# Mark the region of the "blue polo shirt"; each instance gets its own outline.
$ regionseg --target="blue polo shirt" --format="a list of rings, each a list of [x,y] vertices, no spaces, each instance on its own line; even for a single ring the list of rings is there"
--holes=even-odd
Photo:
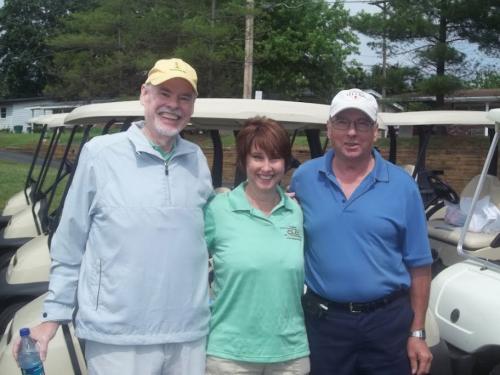
[[[291,186],[303,209],[305,238],[305,274],[306,284],[318,294],[328,299],[343,302],[353,301],[362,302],[374,300],[401,288],[408,288],[410,284],[409,268],[429,265],[432,261],[428,238],[425,214],[422,201],[415,181],[402,169],[386,161],[374,149],[375,166],[347,200],[330,166],[335,152],[331,150],[322,157],[311,160],[300,166],[293,176]]]

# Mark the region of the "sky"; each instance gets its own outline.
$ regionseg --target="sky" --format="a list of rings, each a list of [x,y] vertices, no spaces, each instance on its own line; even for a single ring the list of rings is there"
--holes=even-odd
[[[361,44],[359,47],[360,54],[352,57],[358,61],[367,69],[376,64],[381,64],[381,59],[374,50],[370,49],[367,45],[370,39],[362,34],[358,34]],[[459,42],[454,46],[469,57],[480,58],[482,67],[496,65],[498,68],[500,65],[500,59],[487,56],[477,50],[477,46],[464,42]],[[363,10],[370,13],[378,12],[381,10],[377,6],[369,4],[369,0],[344,0],[344,7],[349,10],[352,15],[357,13]],[[399,63],[401,65],[414,65],[413,60],[410,54],[407,56],[389,57],[388,62],[391,64]]]

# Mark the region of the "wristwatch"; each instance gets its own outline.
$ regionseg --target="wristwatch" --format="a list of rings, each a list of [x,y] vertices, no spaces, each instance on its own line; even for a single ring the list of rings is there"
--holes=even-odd
[[[409,337],[413,337],[418,338],[424,340],[426,339],[426,333],[424,329],[418,329],[420,330],[415,330],[410,332]]]

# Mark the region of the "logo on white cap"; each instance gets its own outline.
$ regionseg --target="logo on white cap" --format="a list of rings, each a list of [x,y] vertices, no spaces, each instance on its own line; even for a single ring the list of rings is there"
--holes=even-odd
[[[333,99],[330,108],[330,117],[333,117],[340,112],[347,109],[357,109],[365,113],[371,120],[376,121],[377,119],[377,115],[378,105],[376,99],[371,95],[359,89],[355,88],[354,89],[344,90],[340,91]]]

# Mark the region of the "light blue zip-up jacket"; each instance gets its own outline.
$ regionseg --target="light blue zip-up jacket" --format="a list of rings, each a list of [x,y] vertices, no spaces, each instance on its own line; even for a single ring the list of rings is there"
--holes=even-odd
[[[82,152],[76,172],[65,202],[61,220],[51,245],[52,264],[48,295],[44,303],[43,321],[71,321],[74,311],[77,337],[104,343],[119,345],[134,345],[192,341],[207,335],[209,318],[208,297],[208,258],[204,235],[203,208],[213,189],[206,159],[199,147],[178,137],[174,153],[168,164],[152,146],[141,130],[142,122],[133,123],[128,132],[97,137],[86,144]]]

